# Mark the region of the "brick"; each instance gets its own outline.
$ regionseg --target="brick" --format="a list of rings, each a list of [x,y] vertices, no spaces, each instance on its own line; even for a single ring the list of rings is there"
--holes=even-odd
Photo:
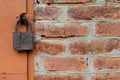
[[[69,23],[63,24],[63,26],[53,24],[49,23],[37,23],[36,26],[36,30],[35,28],[36,33],[37,33],[42,36],[45,37],[54,37],[52,38],[60,37],[64,37],[79,36],[87,36],[88,33],[87,28],[87,27],[79,25],[80,24],[74,23]]]
[[[107,41],[107,43],[105,45],[105,52],[110,52],[115,49],[118,50],[120,50],[120,40],[111,40]]]
[[[119,7],[111,6],[71,6],[68,8],[67,15],[67,19],[70,20],[86,20],[99,19],[103,18],[112,19],[120,19],[120,12],[119,14],[120,10],[120,7],[118,6]]]
[[[44,58],[43,57],[42,62],[46,70],[86,70],[87,66],[87,62],[82,58]]]
[[[117,0],[105,0],[108,2],[115,2]]]
[[[112,2],[116,0],[114,0],[105,0],[109,2],[109,1]]]
[[[86,3],[94,1],[95,0],[43,0],[44,3]]]
[[[88,54],[89,53],[88,48],[88,44],[86,42],[82,41],[77,41],[73,43],[70,43],[69,48],[70,52],[73,54]]]
[[[38,33],[40,33],[38,34],[44,37],[59,37],[64,36],[63,33],[64,35],[64,30],[60,27],[57,26],[53,24],[48,23],[50,24],[46,23],[38,23],[37,25],[36,23],[36,27],[35,31]]]
[[[36,53],[42,53],[43,52],[51,54],[59,54],[63,52],[64,52],[64,44],[62,42],[58,41],[48,41],[50,42],[46,41],[38,41],[40,42],[36,42],[35,49]]]
[[[119,73],[117,74],[97,74],[91,79],[94,80],[120,80],[120,74]]]
[[[35,80],[85,80],[83,75],[79,74],[65,74],[67,75],[63,74],[38,74],[36,75],[35,76]]]
[[[90,49],[92,52],[92,53],[96,54],[100,54],[105,53],[105,42],[108,42],[105,40],[93,40],[88,44],[90,45]]]
[[[64,35],[65,37],[76,36],[87,36],[88,32],[87,31],[87,27],[86,26],[82,26],[76,23],[72,24],[74,23],[67,23],[69,24],[64,24]]]
[[[120,50],[120,40],[101,40],[97,39],[99,40],[93,40],[89,42],[85,41],[87,42],[81,40],[77,41],[74,42],[69,44],[69,50],[71,54],[91,54],[89,53],[97,54],[101,54],[108,53],[114,50]]]
[[[100,70],[104,69],[105,70],[109,70],[120,69],[120,61],[119,63],[120,59],[119,57],[115,57],[113,58],[98,58],[94,59],[94,66],[96,70]]]
[[[102,36],[120,36],[120,22],[98,22],[100,23],[96,23],[95,28],[95,34]]]
[[[37,6],[35,9],[35,17],[36,19],[45,20],[57,20],[59,16],[60,10],[60,8],[53,6],[49,6],[43,7]]]
[[[120,2],[120,0],[105,0],[108,2]]]

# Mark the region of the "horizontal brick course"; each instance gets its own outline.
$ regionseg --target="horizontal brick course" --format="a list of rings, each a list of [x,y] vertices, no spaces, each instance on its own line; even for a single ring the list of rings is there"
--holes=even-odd
[[[114,50],[120,50],[120,40],[93,40],[89,42],[80,40],[77,41],[69,43],[69,45],[67,46],[71,54],[94,54],[92,53],[97,54],[101,54],[108,53]],[[35,47],[35,49],[36,53],[40,53],[39,54],[43,52],[51,54],[59,54],[63,53],[64,55],[65,47],[64,48],[65,44],[61,41],[56,40],[54,41],[50,41],[43,40],[36,42]]]

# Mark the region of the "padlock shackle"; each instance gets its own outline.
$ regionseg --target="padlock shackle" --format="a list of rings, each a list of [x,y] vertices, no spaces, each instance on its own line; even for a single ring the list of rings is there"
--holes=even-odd
[[[28,32],[31,32],[32,31],[31,27],[32,27],[28,19],[25,20],[25,25],[28,26]],[[20,23],[20,19],[17,19],[15,26],[15,32],[18,32],[18,24]]]

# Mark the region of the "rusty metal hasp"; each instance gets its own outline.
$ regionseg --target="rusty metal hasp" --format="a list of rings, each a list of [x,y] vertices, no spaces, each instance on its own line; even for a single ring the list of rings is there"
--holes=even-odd
[[[28,51],[33,49],[33,35],[31,25],[29,21],[26,17],[24,13],[22,13],[19,17],[16,23],[15,28],[15,32],[13,32],[13,44],[14,50],[21,51]],[[24,25],[28,26],[28,30],[25,32],[18,32],[18,27],[19,23],[20,25]]]

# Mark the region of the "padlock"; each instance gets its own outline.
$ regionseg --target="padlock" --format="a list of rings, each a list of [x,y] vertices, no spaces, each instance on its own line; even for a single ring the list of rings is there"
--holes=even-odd
[[[28,25],[28,30],[25,32],[18,32],[18,24],[20,24],[20,20],[17,20],[15,27],[15,32],[13,32],[13,44],[14,50],[21,51],[28,51],[33,49],[33,35],[30,22],[26,19],[24,24],[25,24],[27,28]]]

